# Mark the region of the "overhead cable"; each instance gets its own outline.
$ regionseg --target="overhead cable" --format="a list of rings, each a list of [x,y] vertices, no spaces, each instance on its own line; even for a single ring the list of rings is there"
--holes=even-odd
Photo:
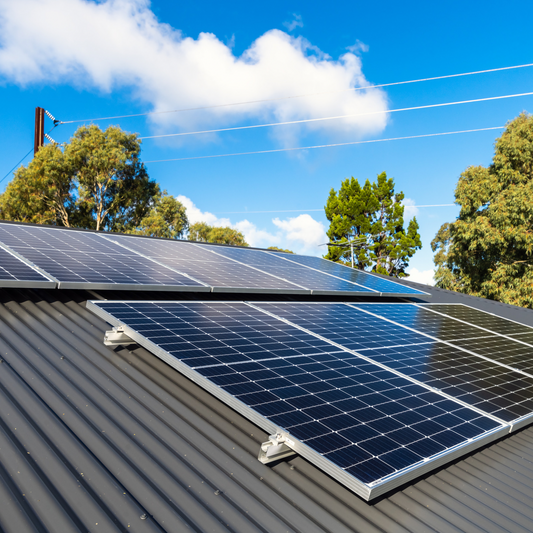
[[[335,116],[288,121],[282,122],[224,128],[189,132],[185,132],[139,137],[141,139],[150,139],[172,137],[223,132],[230,131],[250,129],[307,123],[365,116],[390,113],[425,109],[442,107],[504,99],[527,96],[533,95],[533,92],[524,93],[491,97],[476,99],[435,104],[388,110],[383,110]]]
[[[143,163],[155,163],[179,161],[216,158],[260,154],[305,150],[363,144],[375,143],[402,140],[442,136],[467,133],[504,129],[506,126],[493,127],[456,131],[417,135],[383,139],[378,139],[348,142],[300,147],[296,147],[275,149],[237,153],[209,155],[188,157],[146,161]]]
[[[112,120],[126,118],[133,118],[152,115],[175,113],[181,112],[203,110],[234,106],[247,105],[277,101],[329,94],[358,91],[379,88],[408,84],[454,78],[516,69],[523,68],[532,67],[533,63],[527,64],[475,71],[441,76],[380,84],[318,92],[282,97],[245,101],[189,108],[185,108],[163,111],[155,111],[143,113],[82,119],[69,120],[59,122],[62,124],[69,124],[83,122],[92,122],[106,120]]]
[[[276,213],[305,212],[319,212],[324,211],[324,207],[320,209],[300,209],[278,210],[251,211],[218,212],[212,214],[218,215],[239,214],[261,214]],[[447,207],[452,207],[457,205],[455,204],[434,204],[432,205],[405,205],[402,207],[417,208],[424,208]]]

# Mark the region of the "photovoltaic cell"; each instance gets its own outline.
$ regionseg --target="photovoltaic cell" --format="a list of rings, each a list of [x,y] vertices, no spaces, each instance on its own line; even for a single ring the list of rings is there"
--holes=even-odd
[[[0,286],[5,287],[22,286],[40,287],[44,288],[48,287],[53,288],[57,284],[49,279],[33,268],[26,264],[20,259],[6,250],[0,247]]]
[[[374,290],[325,274],[298,264],[289,262],[275,255],[259,250],[249,250],[242,248],[202,245],[204,247],[220,255],[254,267],[307,289],[311,290],[316,294],[341,292],[352,294],[378,294]]]
[[[419,290],[387,280],[360,270],[352,268],[317,257],[284,253],[280,252],[268,252],[286,260],[295,263],[326,273],[376,291],[384,294],[421,295],[426,294]]]
[[[174,269],[213,287],[215,291],[226,289],[239,290],[239,292],[293,292],[302,293],[309,292],[296,285],[258,270],[210,252],[204,247],[181,241],[164,240],[122,236],[118,235],[110,235],[106,238]]]
[[[118,247],[95,233],[9,224],[0,224],[0,241],[22,256],[58,280],[61,288],[82,288],[90,284],[90,288],[113,288],[117,287],[183,290],[211,290],[204,285],[140,255]]]
[[[428,470],[430,464],[463,447],[478,445],[508,429],[505,425],[362,358],[241,302],[124,302],[98,301],[88,303],[89,308],[115,325],[124,325],[132,338],[268,431],[281,431],[292,439],[294,449],[363,496],[369,498],[378,486],[384,488],[420,474],[412,471],[413,466]]]

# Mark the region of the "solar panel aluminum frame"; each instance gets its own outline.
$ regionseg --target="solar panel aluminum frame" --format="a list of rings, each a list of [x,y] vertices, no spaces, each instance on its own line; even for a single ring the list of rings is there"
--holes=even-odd
[[[34,264],[30,261],[2,243],[0,243],[0,248],[2,249],[19,260],[28,267],[37,272],[50,281],[36,281],[26,280],[22,281],[16,280],[0,280],[0,287],[9,288],[9,287],[30,288],[38,288],[53,289],[58,288],[59,282],[58,280],[48,273]]]
[[[322,455],[297,439],[284,429],[271,422],[253,409],[216,385],[200,374],[168,353],[139,333],[97,306],[98,301],[87,301],[87,308],[108,323],[115,327],[120,326],[126,335],[192,381],[265,431],[269,434],[279,434],[285,439],[284,444],[365,500],[370,501],[415,479],[427,473],[507,435],[510,431],[509,426],[505,424],[488,432],[481,436],[471,439],[465,444],[459,444],[429,458],[388,476],[375,483],[368,484],[347,473]],[[137,303],[134,301],[121,301],[121,303]],[[226,302],[231,304],[236,302]]]
[[[335,278],[340,279],[349,283],[363,287],[364,285],[353,282],[329,273],[320,271],[319,269],[293,261],[288,257],[286,257],[280,253],[277,253],[266,250],[261,250],[272,255],[274,255],[292,263],[296,264]],[[420,294],[406,293],[399,292],[397,293],[384,293],[372,290],[376,293],[375,296],[405,297],[431,297],[431,294],[420,290]],[[329,295],[339,294],[344,295],[349,295],[360,294],[356,293],[343,291],[336,291],[332,292],[328,291],[317,291],[312,294]],[[320,258],[326,261],[328,261],[338,266],[344,266],[324,258]],[[361,295],[369,296],[369,292],[365,292]],[[365,271],[366,275],[373,276],[373,274]],[[399,283],[392,281],[390,282],[399,285]]]

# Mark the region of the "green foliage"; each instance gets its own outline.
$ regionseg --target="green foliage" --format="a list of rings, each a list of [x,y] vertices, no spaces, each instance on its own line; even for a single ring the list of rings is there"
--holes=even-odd
[[[415,217],[410,221],[406,232],[404,228],[404,207],[401,203],[404,198],[404,193],[394,193],[394,181],[384,172],[377,176],[377,182],[371,183],[367,180],[362,188],[355,178],[344,180],[338,193],[332,188],[325,208],[326,216],[331,223],[327,233],[330,242],[342,244],[358,238],[361,244],[354,246],[354,259],[355,267],[362,270],[371,270],[382,274],[399,277],[405,277],[409,260],[422,245],[418,231],[419,227]],[[351,266],[351,256],[350,247],[330,246],[325,258]]]
[[[286,249],[279,248],[279,247],[272,246],[267,249],[270,250],[282,252],[294,254],[294,252],[290,250]]]
[[[240,246],[250,246],[246,243],[244,235],[240,232],[229,227],[218,227],[210,226],[203,222],[199,222],[189,226],[189,239],[199,242],[205,242],[225,244]]]
[[[135,134],[129,134],[112,125],[103,131],[95,125],[79,127],[69,143],[64,144],[63,150],[56,144],[42,147],[27,167],[20,168],[0,199],[0,215],[3,219],[111,231],[130,231],[138,227],[153,207],[155,200],[160,193],[159,187],[155,181],[151,180],[139,158],[141,142]]]
[[[165,192],[156,196],[149,212],[141,221],[139,226],[128,231],[128,233],[174,239],[182,237],[189,227],[185,206],[174,197]]]
[[[455,191],[456,202],[462,207],[457,221],[442,227],[431,245],[436,252],[435,261],[437,268],[437,286],[525,307],[533,307],[533,201],[533,116],[523,113],[508,124],[502,136],[496,141],[493,162],[489,167],[473,166],[466,169],[461,175]]]

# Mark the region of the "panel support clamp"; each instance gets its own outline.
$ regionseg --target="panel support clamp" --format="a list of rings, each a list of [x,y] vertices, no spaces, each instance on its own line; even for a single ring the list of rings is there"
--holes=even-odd
[[[127,335],[124,331],[123,326],[116,326],[111,330],[106,332],[104,338],[104,345],[109,346],[128,345],[137,343]]]
[[[288,446],[293,442],[280,433],[274,435],[270,435],[268,441],[261,444],[258,459],[261,463],[266,464],[295,455],[297,453]]]

